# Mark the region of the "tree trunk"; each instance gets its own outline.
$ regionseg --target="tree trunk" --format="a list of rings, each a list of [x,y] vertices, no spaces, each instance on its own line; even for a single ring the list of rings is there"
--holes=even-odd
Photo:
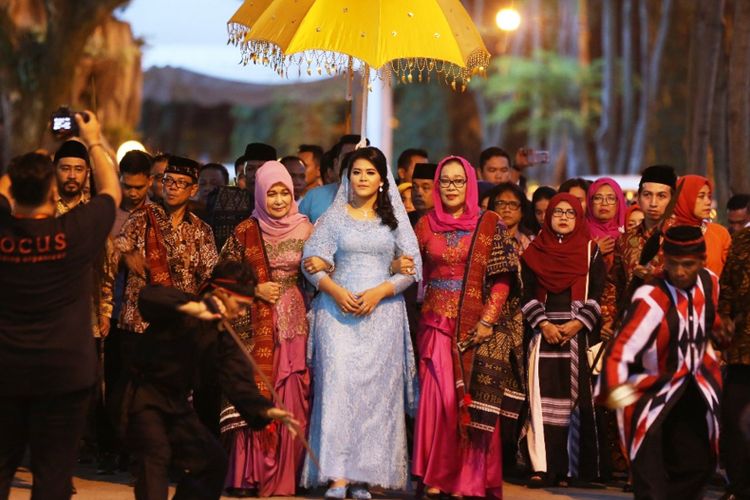
[[[714,180],[714,191],[713,196],[719,207],[724,207],[729,196],[729,186],[726,181],[729,177],[728,144],[728,111],[727,107],[728,89],[728,58],[730,41],[727,29],[723,30],[722,42],[720,47],[713,107],[713,115],[711,119],[711,146],[709,151],[707,169],[707,177]],[[718,213],[723,214],[722,209]]]
[[[750,2],[739,0],[735,2],[731,50],[730,48],[728,92],[729,148],[729,165],[730,173],[729,182],[733,193],[750,193],[750,175],[748,167],[750,163],[750,95],[748,91],[750,87]]]
[[[706,173],[713,103],[717,69],[720,53],[723,28],[722,23],[724,0],[719,0],[712,2],[696,2],[697,8],[695,15],[695,26],[691,42],[689,73],[690,94],[691,98],[688,115],[688,162],[691,172],[702,174]]]
[[[643,167],[643,163],[649,122],[649,116],[654,107],[654,103],[660,80],[660,72],[661,60],[670,22],[672,0],[663,0],[660,15],[659,26],[653,48],[650,55],[648,38],[649,24],[648,8],[646,0],[641,0],[639,4],[639,14],[641,35],[640,40],[641,74],[642,88],[640,93],[639,116],[633,139],[633,144],[630,154],[628,174],[638,174]]]
[[[13,16],[23,4],[15,2],[4,2],[0,8],[0,102],[10,103],[9,110],[3,113],[4,136],[10,139],[10,143],[0,144],[3,163],[7,163],[8,158],[38,148],[43,143],[49,115],[55,108],[70,101],[76,67],[88,38],[97,26],[110,16],[113,9],[127,1],[125,0],[38,0],[32,3],[43,16],[31,21],[27,17],[17,24]]]
[[[622,28],[621,33],[622,59],[622,107],[623,111],[622,126],[619,135],[619,145],[615,173],[622,174],[626,172],[633,130],[634,110],[634,97],[633,56],[632,43],[633,45],[632,12],[633,0],[623,0],[622,7]]]
[[[602,54],[603,64],[600,124],[596,133],[596,149],[598,169],[610,173],[613,169],[612,161],[616,153],[615,129],[617,116],[615,99],[616,95],[615,72],[616,56],[615,7],[612,2],[606,1],[601,3],[602,13]]]

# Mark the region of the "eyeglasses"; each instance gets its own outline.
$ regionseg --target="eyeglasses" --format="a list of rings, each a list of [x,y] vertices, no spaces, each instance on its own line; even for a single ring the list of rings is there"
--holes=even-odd
[[[561,218],[564,216],[569,219],[572,219],[576,217],[576,213],[575,210],[571,209],[564,210],[560,208],[555,208],[552,213],[552,216],[557,218]]]
[[[604,196],[602,195],[595,195],[592,199],[593,203],[598,204],[604,204],[613,205],[617,202],[617,198],[613,195]]]
[[[512,210],[516,210],[520,208],[521,204],[520,202],[516,201],[509,201],[499,200],[494,203],[494,206],[499,209],[508,208]]]
[[[440,178],[439,181],[440,187],[444,188],[448,188],[452,185],[459,189],[465,186],[468,180],[465,178],[450,179]]]
[[[185,189],[194,184],[191,182],[180,179],[175,179],[171,177],[165,175],[161,180],[162,184],[166,187],[170,187],[175,186],[181,189]]]

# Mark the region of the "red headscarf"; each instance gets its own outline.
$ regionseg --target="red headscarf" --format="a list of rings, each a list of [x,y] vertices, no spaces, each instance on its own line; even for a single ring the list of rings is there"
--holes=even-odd
[[[589,266],[588,246],[590,239],[590,235],[580,202],[576,197],[568,193],[558,193],[550,201],[546,211],[544,224],[539,234],[520,257],[536,275],[537,283],[537,297],[543,299],[547,292],[560,293],[571,288],[571,300],[583,300],[586,294],[586,278]],[[560,237],[552,228],[552,214],[557,205],[563,201],[568,202],[576,213],[575,226],[572,232]]]
[[[592,238],[596,238],[608,236],[617,239],[621,233],[621,229],[626,223],[626,210],[627,206],[624,195],[620,186],[614,179],[607,177],[603,177],[595,181],[589,188],[587,194],[587,204],[588,208],[586,216]],[[593,199],[599,189],[605,185],[610,186],[613,190],[616,198],[615,207],[616,212],[613,218],[607,221],[598,220],[594,215],[593,204]]]
[[[479,218],[480,212],[478,201],[478,187],[475,170],[467,160],[459,156],[450,156],[445,158],[439,163],[435,173],[434,182],[436,187],[440,186],[439,181],[442,170],[445,164],[452,162],[457,162],[461,164],[465,172],[467,181],[466,188],[465,206],[464,211],[460,217],[456,218],[444,211],[439,193],[435,193],[434,198],[434,209],[427,214],[429,224],[432,231],[437,232],[444,232],[461,230],[464,231],[473,231],[476,227]]]
[[[699,191],[705,186],[709,186],[710,192],[713,191],[712,183],[705,177],[697,175],[686,175],[679,178],[677,187],[682,186],[678,199],[676,203],[674,213],[675,225],[683,225],[698,226],[702,225],[703,220],[695,216],[694,212]]]

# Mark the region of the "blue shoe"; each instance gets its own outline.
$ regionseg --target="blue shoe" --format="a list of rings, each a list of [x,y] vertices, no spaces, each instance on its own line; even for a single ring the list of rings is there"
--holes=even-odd
[[[350,488],[350,493],[353,499],[362,500],[369,500],[373,498],[366,486],[361,485],[357,485]]]
[[[333,487],[328,489],[325,493],[324,498],[339,499],[345,499],[347,491],[347,486],[342,486],[340,487]]]

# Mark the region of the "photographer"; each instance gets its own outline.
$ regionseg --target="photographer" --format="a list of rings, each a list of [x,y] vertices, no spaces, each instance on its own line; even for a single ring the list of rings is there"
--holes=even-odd
[[[48,499],[69,498],[78,445],[84,426],[89,397],[97,376],[97,360],[91,328],[92,263],[101,251],[114,220],[115,209],[121,201],[121,191],[114,165],[103,149],[100,125],[93,113],[87,112],[87,121],[81,113],[74,116],[92,161],[94,180],[99,194],[87,204],[55,219],[55,204],[58,197],[54,166],[47,156],[31,153],[16,158],[0,181],[0,302],[3,306],[0,310],[0,498],[7,498],[14,474],[28,444],[31,454],[31,468],[34,478],[31,497]]]

